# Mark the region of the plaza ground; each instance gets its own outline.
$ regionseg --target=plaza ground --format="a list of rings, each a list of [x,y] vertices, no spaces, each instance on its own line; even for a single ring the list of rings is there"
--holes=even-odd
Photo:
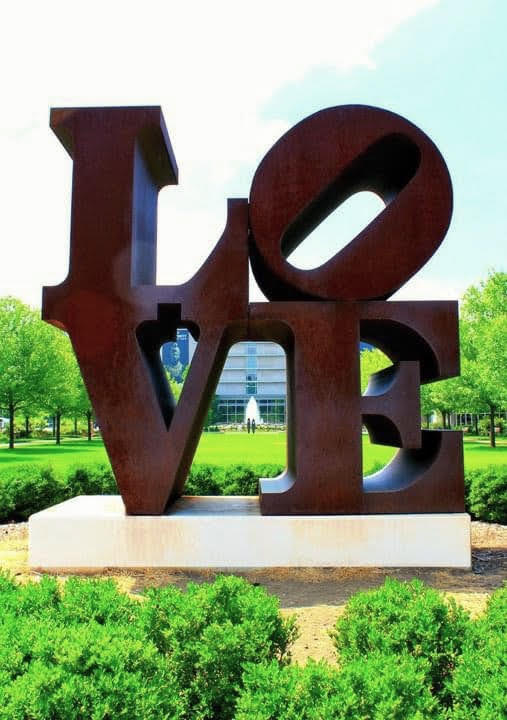
[[[276,463],[284,466],[286,453],[286,438],[284,432],[258,432],[253,436],[243,432],[230,432],[226,433],[203,433],[193,462],[219,465]],[[6,445],[0,446],[0,469],[16,463],[36,463],[53,466],[57,469],[64,471],[67,467],[97,462],[107,462],[107,456],[102,442],[98,437],[89,442],[85,439],[64,439],[59,447],[52,440],[19,442],[13,450],[9,450]],[[498,465],[507,464],[507,439],[498,439],[496,448],[489,447],[489,441],[486,437],[472,438],[464,437],[464,453],[465,469],[469,470],[493,464]],[[394,448],[371,444],[367,436],[363,436],[363,463],[366,474],[389,462],[396,450]]]

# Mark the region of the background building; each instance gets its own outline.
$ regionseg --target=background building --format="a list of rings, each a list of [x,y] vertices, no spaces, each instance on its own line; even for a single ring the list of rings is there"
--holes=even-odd
[[[221,424],[236,424],[244,422],[246,406],[251,396],[255,398],[258,405],[261,421],[270,424],[284,424],[286,420],[286,362],[284,350],[274,342],[240,342],[230,349],[216,392],[217,400],[217,422]],[[196,345],[195,341],[186,329],[178,329],[176,342],[163,344],[161,354],[163,364],[174,379],[180,383],[183,369],[191,362]]]
[[[284,424],[286,420],[286,360],[284,351],[278,344],[271,342],[242,342],[233,346],[229,352],[217,389],[218,413],[218,422],[227,424],[242,423],[244,419],[246,406],[250,397],[254,397],[257,402],[261,421],[271,424]]]
[[[286,362],[285,353],[281,346],[273,342],[260,342],[246,341],[235,344],[230,350],[216,390],[217,404],[217,423],[222,424],[238,424],[244,422],[247,403],[251,397],[255,397],[258,407],[261,421],[270,424],[286,424]],[[186,329],[178,329],[176,342],[165,344],[162,348],[162,362],[175,380],[180,382],[182,370],[191,362],[196,345],[195,341]],[[361,349],[371,347],[361,342]]]

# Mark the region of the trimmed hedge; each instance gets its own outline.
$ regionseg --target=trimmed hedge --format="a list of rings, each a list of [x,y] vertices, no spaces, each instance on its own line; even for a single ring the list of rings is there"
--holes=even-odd
[[[433,694],[440,697],[444,702],[448,701],[447,679],[451,676],[466,639],[470,624],[469,616],[453,599],[445,600],[436,590],[429,588],[419,580],[403,583],[388,577],[383,586],[377,589],[360,593],[349,600],[344,613],[338,620],[332,636],[341,663],[360,661],[372,654],[397,655],[406,653],[417,659],[423,658],[426,662],[427,683]]]
[[[221,576],[212,584],[189,584],[186,593],[172,587],[150,589],[138,600],[119,592],[112,580],[70,578],[63,586],[49,576],[22,586],[0,572],[0,720],[112,720],[117,717],[132,720],[463,720],[497,720],[507,716],[507,587],[492,594],[485,616],[473,622],[436,592],[418,583],[387,582],[382,588],[351,597],[334,637],[340,653],[337,665],[309,660],[305,666],[290,665],[290,647],[297,635],[294,618],[281,618],[277,599],[240,578]]]
[[[118,490],[110,466],[101,463],[71,468],[64,476],[56,473],[52,467],[27,463],[10,466],[0,471],[0,522],[25,520],[33,513],[77,495],[90,494],[117,494]],[[185,493],[191,495],[256,495],[258,491],[258,479],[262,477],[274,477],[283,471],[282,466],[275,464],[253,465],[235,465],[224,467],[205,464],[194,464],[191,469],[185,488]],[[466,507],[474,518],[486,521],[507,524],[507,466],[490,466],[486,468],[468,472],[465,479]]]
[[[347,603],[344,614],[337,622],[334,638],[339,654],[337,666],[309,660],[305,666],[281,666],[274,663],[247,666],[243,677],[244,689],[238,700],[236,720],[436,720],[496,720],[507,717],[507,587],[497,591],[490,598],[486,615],[477,621],[471,621],[465,612],[436,592],[417,581],[405,583],[389,579],[380,589],[356,594]]]
[[[27,463],[8,467],[0,471],[0,522],[27,520],[31,514],[78,495],[89,495],[118,494],[118,489],[111,468],[107,465],[102,463],[70,468],[65,476],[57,473],[52,467]],[[217,466],[201,464],[192,466],[185,488],[185,493],[193,495],[256,495],[258,491],[258,478],[263,477],[273,477],[281,473],[283,468],[278,465],[270,464],[249,466],[236,465],[225,468]]]
[[[489,522],[507,524],[507,465],[502,466],[491,466],[474,470],[467,474],[466,482],[467,488],[467,508],[474,517]]]
[[[449,682],[449,692],[452,698],[452,706],[448,716],[450,720],[496,720],[507,717],[507,585],[490,596],[485,615],[473,623],[453,676]]]
[[[142,603],[121,593],[111,580],[69,579],[61,589],[54,578],[44,577],[41,582],[18,586],[9,577],[0,575],[0,718],[11,720],[30,718],[34,720],[91,720],[123,718],[133,720],[232,718],[237,698],[242,689],[243,664],[274,660],[282,665],[289,660],[289,647],[296,634],[294,620],[280,617],[277,599],[239,578],[221,576],[211,585],[190,585],[186,593],[170,587],[150,590]]]
[[[425,663],[406,654],[399,656],[371,655],[364,659],[351,662],[340,669],[323,661],[317,663],[311,660],[303,667],[295,665],[281,668],[277,663],[248,666],[243,678],[244,690],[239,699],[235,720],[428,720],[442,717],[438,703],[425,684]]]

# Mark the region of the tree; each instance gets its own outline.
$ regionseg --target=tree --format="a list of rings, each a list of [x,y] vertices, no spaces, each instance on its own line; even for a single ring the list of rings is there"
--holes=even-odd
[[[9,448],[14,449],[14,429],[15,415],[18,410],[39,407],[44,394],[45,380],[51,361],[50,349],[54,332],[52,328],[41,321],[39,313],[13,297],[0,298],[0,404],[9,414]]]
[[[73,397],[71,410],[74,416],[75,426],[77,432],[77,418],[82,415],[86,416],[87,426],[87,435],[88,441],[92,441],[92,429],[93,409],[77,362],[75,362],[72,368],[72,397]]]
[[[432,394],[433,384],[423,384],[420,388],[421,416],[425,418],[426,424],[426,428],[429,429],[432,415],[434,410],[435,410],[435,406]]]
[[[495,412],[507,406],[507,272],[491,272],[486,280],[475,286],[470,287],[464,295],[461,314],[462,378],[469,391],[475,407],[483,407],[490,412],[490,442],[492,447],[496,445],[494,423]]]
[[[465,412],[470,406],[470,392],[468,388],[465,384],[462,377],[457,377],[437,382],[431,384],[430,389],[425,393],[429,393],[429,400],[433,410],[438,410],[441,414],[444,429],[450,429],[450,416],[452,412]],[[428,401],[427,394],[424,399]],[[423,397],[423,392],[420,396]],[[425,409],[428,409],[426,404]]]
[[[380,350],[377,348],[370,350],[366,349],[361,351],[360,356],[360,371],[361,391],[363,394],[369,382],[370,375],[383,369],[390,366],[392,363],[390,359]]]
[[[55,436],[56,444],[61,444],[61,419],[63,415],[72,412],[76,403],[76,375],[79,371],[74,353],[68,337],[64,332],[51,328],[53,334],[52,343],[49,349],[51,360],[50,366],[45,377],[45,405],[48,411],[54,415],[56,428]]]

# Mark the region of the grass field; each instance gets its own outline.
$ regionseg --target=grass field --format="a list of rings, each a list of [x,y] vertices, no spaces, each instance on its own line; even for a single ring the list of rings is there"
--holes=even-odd
[[[257,433],[253,436],[246,433],[203,433],[194,462],[218,465],[271,463],[284,464],[286,442],[284,433]],[[0,469],[16,463],[36,462],[40,464],[49,464],[62,471],[68,466],[108,460],[102,441],[97,438],[90,443],[85,440],[69,440],[65,439],[61,446],[56,446],[53,441],[37,441],[20,443],[13,451],[5,447],[0,447]],[[497,448],[493,449],[489,447],[487,439],[465,438],[465,469],[472,469],[493,464],[507,464],[507,442],[500,440]],[[363,436],[363,462],[366,475],[377,463],[386,464],[396,452],[394,448],[370,444],[367,436]]]

